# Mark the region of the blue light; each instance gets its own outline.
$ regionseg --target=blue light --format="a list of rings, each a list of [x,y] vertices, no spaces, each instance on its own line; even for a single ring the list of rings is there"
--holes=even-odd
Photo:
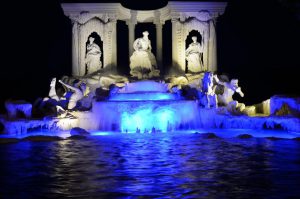
[[[97,131],[93,131],[95,132],[91,132],[90,135],[95,136],[105,136],[113,134],[110,132],[105,132]]]
[[[161,92],[159,93],[167,92],[168,90],[168,85],[163,83],[156,82],[151,80],[142,80],[144,81],[132,82],[131,83],[126,85],[120,92],[124,93],[128,93],[145,92]]]
[[[126,112],[122,113],[121,118],[121,128],[122,132],[127,132],[125,131],[136,132],[138,128],[139,129],[141,130],[141,133],[145,133],[149,132],[149,134],[152,130],[166,132],[168,129],[168,125],[172,124],[174,125],[177,118],[175,117],[175,113],[176,111],[171,108],[167,107],[156,109],[156,107],[154,106],[145,106],[145,107],[138,109],[135,110],[131,113]]]
[[[108,101],[97,102],[93,104],[92,117],[91,123],[99,124],[95,127],[102,131],[118,131],[130,133],[140,133],[163,132],[185,129],[198,128],[199,122],[199,108],[196,101],[183,100],[181,96],[177,93],[168,93],[168,84],[149,80],[145,80],[143,81],[133,82],[128,84],[110,96]]]
[[[121,93],[113,95],[108,99],[111,101],[133,101],[152,100],[158,101],[162,100],[178,100],[179,98],[177,95],[169,93],[163,93],[151,92],[143,93],[145,92],[141,92],[139,93]]]
[[[197,103],[193,101],[184,101],[179,100],[179,101],[120,101],[111,101],[100,103],[95,104],[94,112],[102,114],[97,114],[98,118],[97,119],[100,123],[100,129],[106,131],[112,131],[117,126],[118,130],[122,132],[136,132],[140,130],[140,133],[145,133],[155,131],[167,132],[167,131],[183,129],[183,127],[197,128],[197,124],[199,124],[199,118],[197,108]]]

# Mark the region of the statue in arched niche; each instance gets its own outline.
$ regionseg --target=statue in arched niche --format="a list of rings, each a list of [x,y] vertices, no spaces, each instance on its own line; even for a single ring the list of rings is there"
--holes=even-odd
[[[186,53],[186,59],[188,62],[188,66],[187,64],[188,70],[188,71],[196,73],[197,72],[201,72],[203,68],[203,62],[202,58],[203,50],[203,45],[202,45],[197,41],[197,37],[193,35],[192,40],[193,42],[190,44],[186,50],[185,55]]]
[[[134,76],[136,76],[140,79],[159,75],[159,70],[156,70],[157,64],[155,57],[151,51],[152,50],[151,43],[151,42],[148,37],[149,33],[148,31],[144,31],[143,33],[143,37],[139,38],[134,41],[133,46],[134,50],[135,50],[130,58],[130,70],[131,68],[130,74]]]
[[[89,36],[89,42],[87,45],[85,61],[86,67],[87,65],[87,74],[90,74],[95,72],[101,69],[102,64],[100,59],[102,54],[99,45],[94,42],[95,41],[95,37],[93,36]]]

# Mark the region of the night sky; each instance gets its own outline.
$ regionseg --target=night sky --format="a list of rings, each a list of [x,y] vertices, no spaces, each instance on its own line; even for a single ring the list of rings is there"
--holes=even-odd
[[[261,102],[276,94],[295,95],[300,96],[299,81],[300,53],[300,21],[296,16],[292,1],[273,0],[255,1],[241,0],[239,1],[229,1],[224,15],[218,18],[217,25],[218,74],[228,74],[232,78],[237,78],[245,94],[245,98],[235,98],[248,105]],[[0,6],[12,13],[7,15],[2,11],[1,46],[3,51],[1,61],[1,84],[0,111],[4,110],[3,103],[5,99],[23,99],[33,102],[38,97],[47,96],[51,77],[60,77],[71,74],[71,21],[63,13],[60,3],[65,2],[119,2],[117,1],[70,1],[46,0],[38,4],[29,1],[20,3],[14,2]],[[125,5],[137,9],[144,9],[150,6],[161,6],[167,2],[161,1],[147,1],[139,0],[140,4],[135,4],[131,1],[126,1]]]

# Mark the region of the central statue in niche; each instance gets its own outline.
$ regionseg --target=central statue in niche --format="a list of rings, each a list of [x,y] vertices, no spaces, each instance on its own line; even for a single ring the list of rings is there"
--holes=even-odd
[[[139,79],[144,79],[159,76],[159,71],[157,68],[157,63],[155,57],[151,51],[152,50],[151,43],[151,42],[148,37],[149,33],[148,31],[144,31],[143,33],[143,37],[139,38],[134,41],[133,46],[134,50],[135,50],[130,58],[130,73],[133,77],[137,77]]]

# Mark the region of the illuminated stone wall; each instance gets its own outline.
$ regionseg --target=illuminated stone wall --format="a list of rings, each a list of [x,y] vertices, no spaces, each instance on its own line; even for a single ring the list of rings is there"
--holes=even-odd
[[[119,20],[125,21],[128,26],[129,34],[128,43],[129,52],[128,59],[133,51],[132,44],[136,37],[134,34],[136,24],[150,22],[156,24],[156,43],[157,49],[156,54],[156,58],[159,66],[163,63],[162,48],[162,33],[164,22],[171,19],[172,25],[172,60],[173,66],[182,71],[185,71],[186,64],[185,59],[185,42],[190,31],[194,30],[199,32],[203,38],[204,51],[203,55],[204,61],[204,70],[213,71],[217,71],[217,61],[215,24],[217,17],[223,13],[226,6],[226,2],[174,2],[170,1],[167,6],[157,10],[141,11],[131,10],[124,7],[119,3],[63,3],[62,5],[65,15],[71,19],[73,24],[72,49],[72,72],[73,76],[81,76],[85,75],[85,64],[84,60],[86,51],[86,44],[88,37],[92,32],[96,32],[100,37],[103,43],[103,67],[116,67],[117,63],[117,58],[116,21]]]

